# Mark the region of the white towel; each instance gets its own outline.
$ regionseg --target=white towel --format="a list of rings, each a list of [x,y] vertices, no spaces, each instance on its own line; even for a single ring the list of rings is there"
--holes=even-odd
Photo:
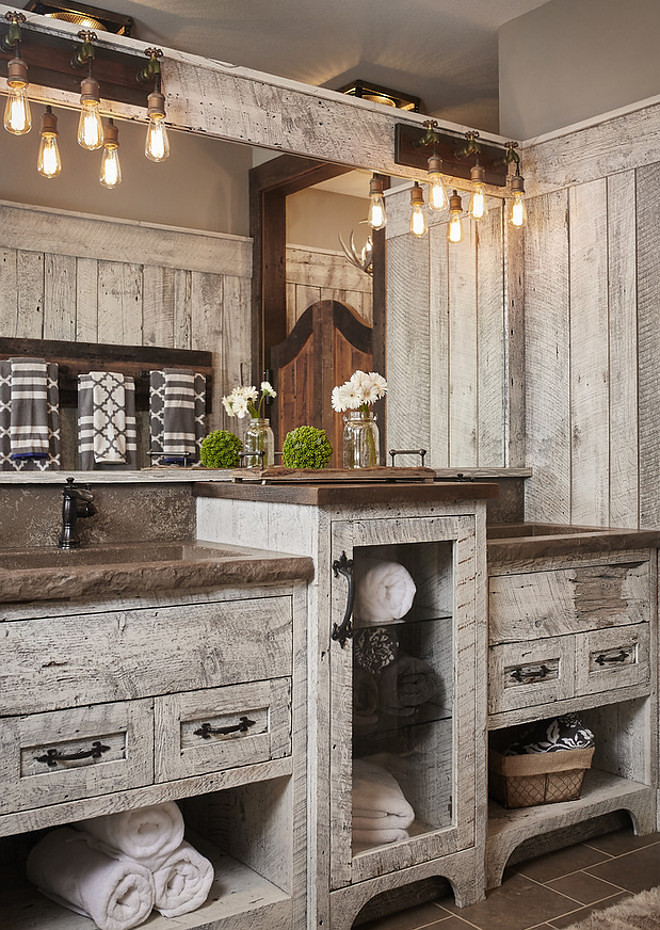
[[[92,919],[100,930],[128,930],[144,922],[152,911],[154,900],[154,882],[149,871],[136,863],[111,859],[89,845],[86,835],[67,826],[48,832],[31,851],[26,866],[28,879],[46,896],[75,912]]]
[[[359,830],[354,829],[352,837],[354,850],[377,845],[383,845],[403,841],[409,839],[409,834],[407,830],[400,829],[386,830]]]
[[[354,610],[354,617],[357,625],[380,625],[393,623],[402,618],[411,609],[416,591],[416,586],[408,570],[400,563],[363,558],[355,561],[356,592]]]
[[[353,759],[352,797],[353,817],[361,829],[406,829],[414,822],[415,814],[413,808],[406,799],[397,781],[392,774],[380,765],[360,759]]]
[[[176,917],[194,911],[205,903],[214,878],[214,872],[212,863],[186,842],[183,842],[153,874],[155,889],[154,907],[165,917]]]
[[[173,801],[160,804],[98,817],[79,822],[76,826],[82,831],[88,832],[98,840],[101,848],[110,852],[118,852],[135,860],[141,865],[152,871],[160,867],[168,857],[173,852],[182,844],[184,832],[184,820],[178,807]]]

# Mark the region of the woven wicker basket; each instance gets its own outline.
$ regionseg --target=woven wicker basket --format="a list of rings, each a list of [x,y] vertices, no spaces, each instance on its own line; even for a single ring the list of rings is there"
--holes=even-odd
[[[491,795],[506,808],[518,808],[579,799],[585,770],[590,767],[594,748],[508,756],[504,756],[492,749],[489,754],[489,783]]]

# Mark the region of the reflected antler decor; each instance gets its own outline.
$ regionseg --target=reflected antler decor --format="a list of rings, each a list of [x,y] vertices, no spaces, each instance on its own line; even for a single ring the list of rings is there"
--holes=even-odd
[[[339,242],[346,257],[353,265],[368,274],[372,274],[373,244],[371,236],[369,236],[364,247],[358,252],[355,243],[354,232],[351,232],[350,245],[348,248],[339,234],[338,236]]]

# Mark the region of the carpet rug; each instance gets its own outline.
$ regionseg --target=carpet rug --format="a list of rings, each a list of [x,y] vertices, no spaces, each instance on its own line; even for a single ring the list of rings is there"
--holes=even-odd
[[[650,890],[642,892],[631,898],[627,898],[609,908],[596,911],[586,919],[571,925],[565,930],[660,930],[660,886]]]

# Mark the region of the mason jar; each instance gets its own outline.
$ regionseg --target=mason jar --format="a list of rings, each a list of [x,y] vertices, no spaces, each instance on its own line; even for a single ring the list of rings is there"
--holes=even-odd
[[[274,435],[268,418],[251,418],[244,437],[244,453],[256,453],[263,450],[264,454],[263,459],[258,455],[250,456],[249,454],[244,456],[243,461],[246,467],[266,467],[274,465]]]
[[[380,465],[379,432],[375,416],[371,411],[351,410],[344,415],[343,444],[343,467],[348,468],[368,468]]]

